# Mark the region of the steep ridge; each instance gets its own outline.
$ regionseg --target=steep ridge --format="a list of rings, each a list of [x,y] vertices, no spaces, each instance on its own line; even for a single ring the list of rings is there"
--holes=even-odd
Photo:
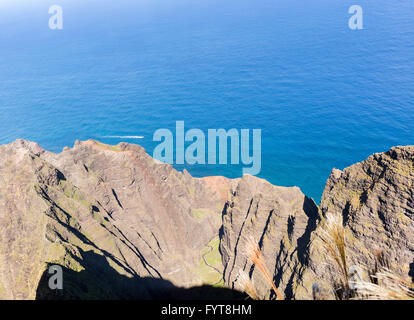
[[[297,289],[300,276],[307,262],[307,247],[311,233],[315,229],[318,218],[318,209],[315,203],[304,195],[297,187],[288,188],[274,186],[264,180],[249,176],[245,176],[233,186],[231,199],[226,204],[223,217],[223,233],[221,247],[225,269],[224,276],[225,282],[230,288],[243,289],[238,283],[238,279],[240,270],[247,272],[254,281],[259,297],[266,299],[272,298],[271,286],[265,280],[261,272],[254,267],[245,254],[247,243],[250,237],[259,244],[268,268],[272,274],[276,285],[283,290],[286,298],[293,298]]]
[[[350,167],[341,172],[336,170],[332,173],[326,185],[321,204],[322,212],[337,212],[342,214],[344,223],[352,233],[352,237],[357,240],[350,244],[351,256],[354,263],[358,262],[368,264],[373,262],[373,250],[386,252],[391,263],[391,268],[401,274],[408,274],[410,270],[409,263],[413,268],[414,256],[414,147],[396,147],[387,152],[375,154],[363,162]]]
[[[0,147],[0,297],[10,299],[35,299],[37,285],[46,265],[56,263],[79,273],[85,268],[82,264],[86,252],[103,257],[116,272],[127,277],[137,276],[165,279],[183,287],[187,287],[209,283],[209,274],[202,265],[202,253],[212,239],[216,238],[221,224],[221,212],[224,202],[202,179],[192,178],[187,172],[179,173],[170,166],[158,163],[145,153],[144,149],[135,145],[124,144],[109,146],[93,141],[77,142],[72,150],[67,148],[61,153],[55,154],[44,151],[37,144],[21,140]],[[215,268],[223,269],[221,263]]]
[[[366,269],[372,268],[376,262],[376,257],[380,254],[387,262],[389,270],[410,282],[414,280],[414,146],[393,147],[389,152],[374,154],[364,161],[349,167],[341,171],[334,168],[327,182],[322,198],[320,207],[323,215],[330,213],[342,215],[346,233],[348,266],[359,266],[366,279]],[[317,282],[332,299],[331,281],[335,278],[334,267],[324,260],[321,240],[318,235],[319,229],[312,236],[310,248],[310,259],[308,267],[302,276],[303,282]],[[305,293],[301,292],[298,298],[308,297]]]
[[[274,295],[269,284],[246,256],[246,246],[250,239],[258,243],[274,281],[287,299],[312,299],[312,286],[315,282],[333,299],[332,281],[335,276],[334,267],[326,260],[319,235],[326,213],[342,214],[346,230],[349,265],[372,265],[377,251],[384,252],[390,262],[390,268],[402,276],[414,276],[414,147],[396,147],[385,153],[375,155],[342,171],[334,169],[327,181],[320,208],[296,187],[277,187],[262,179],[247,175],[233,180],[222,177],[193,178],[186,172],[178,172],[169,165],[153,160],[141,146],[124,143],[112,147],[93,140],[79,142],[57,154],[44,150],[35,143],[17,139],[12,144],[0,146],[0,299],[71,299],[194,298],[198,295],[219,297],[213,287],[200,287],[185,291],[178,289],[207,285],[244,291],[238,275],[243,270],[253,279],[260,299],[272,299]],[[59,264],[64,270],[64,292],[51,293],[47,285],[48,265]],[[223,289],[220,293],[228,297],[241,297]]]

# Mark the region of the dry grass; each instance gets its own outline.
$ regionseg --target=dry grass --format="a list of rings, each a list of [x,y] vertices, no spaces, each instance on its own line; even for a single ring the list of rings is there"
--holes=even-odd
[[[358,266],[353,266],[348,269],[347,262],[345,228],[343,225],[341,216],[327,213],[320,235],[327,258],[334,261],[339,270],[340,278],[339,283],[334,283],[333,286],[337,298],[342,299],[363,299],[386,300],[414,300],[414,291],[413,284],[392,273],[389,269],[390,264],[385,253],[377,250],[374,255],[375,257],[375,264],[372,269],[368,269],[368,281],[364,280],[361,275],[362,268]]]
[[[260,271],[263,275],[272,288],[276,296],[276,300],[283,300],[284,298],[282,294],[279,289],[275,285],[272,277],[267,267],[262,253],[257,243],[252,236],[247,239],[245,251],[246,255],[251,261]]]
[[[250,296],[253,300],[258,300],[259,298],[252,278],[251,280],[247,273],[240,269],[238,275],[238,283],[242,290]]]
[[[361,300],[414,300],[414,284],[410,281],[404,279],[390,271],[390,263],[388,259],[389,256],[382,251],[377,250],[374,252],[375,262],[371,269],[353,265],[349,269],[347,262],[347,248],[345,228],[343,224],[341,215],[327,214],[323,222],[319,235],[323,243],[323,248],[326,254],[326,258],[332,262],[333,266],[336,270],[338,275],[333,281],[332,285],[337,299],[346,300],[352,299]],[[278,301],[284,299],[283,295],[276,286],[266,265],[263,255],[259,246],[254,239],[251,237],[247,239],[245,253],[249,260],[258,268],[272,288]],[[239,270],[238,283],[245,292],[253,299],[258,299],[258,295],[253,282],[243,270]],[[319,287],[318,283],[313,283],[312,290],[314,300],[322,300],[329,299],[330,295],[325,289]]]
[[[324,223],[320,233],[320,237],[323,242],[323,247],[326,253],[327,257],[333,260],[338,268],[340,272],[341,278],[339,285],[336,285],[335,292],[338,292],[338,289],[342,292],[342,297],[345,298],[348,296],[349,290],[349,276],[347,264],[346,252],[346,248],[345,229],[342,222],[342,216],[328,213],[326,216]],[[342,288],[338,288],[338,286]]]
[[[362,281],[364,280],[357,281],[353,284],[356,290],[356,294],[355,299],[382,300],[414,300],[414,293],[413,288],[411,284],[400,277],[395,275],[391,271],[387,270],[382,271],[377,273],[371,277],[370,281]]]

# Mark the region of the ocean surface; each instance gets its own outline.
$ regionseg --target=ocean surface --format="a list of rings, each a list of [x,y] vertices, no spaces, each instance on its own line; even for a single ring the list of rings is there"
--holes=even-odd
[[[186,129],[262,129],[262,169],[259,176],[277,185],[300,187],[304,193],[319,202],[327,178],[334,167],[341,169],[364,159],[373,153],[387,151],[391,146],[414,144],[414,0],[309,0],[185,0],[105,1],[56,0],[50,1],[0,0],[0,145],[20,138],[36,141],[45,149],[59,153],[64,146],[72,146],[75,140],[97,139],[112,145],[124,141],[141,144],[151,155],[157,143],[152,141],[154,131],[159,128],[175,129],[175,121],[184,120]],[[185,165],[186,169],[194,176],[223,175],[230,177],[240,177],[242,165]],[[359,4],[364,9],[364,30],[349,30],[349,6]],[[63,30],[50,30],[48,9],[53,3],[63,7]]]

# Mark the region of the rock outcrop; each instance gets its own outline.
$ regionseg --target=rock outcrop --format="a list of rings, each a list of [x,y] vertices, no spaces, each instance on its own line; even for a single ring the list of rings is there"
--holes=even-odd
[[[297,281],[306,266],[307,256],[307,248],[311,234],[315,229],[318,218],[318,208],[314,202],[308,198],[296,187],[289,188],[274,186],[264,180],[249,176],[244,176],[239,182],[234,184],[231,190],[231,198],[226,204],[223,214],[223,226],[221,248],[225,269],[224,274],[225,284],[231,288],[243,290],[238,283],[238,278],[240,270],[248,273],[254,281],[260,298],[267,299],[271,298],[273,293],[270,285],[247,257],[246,252],[246,243],[251,237],[260,247],[268,268],[272,274],[276,285],[283,290],[285,298],[293,298],[298,285]]]
[[[222,177],[193,178],[186,172],[178,172],[169,165],[153,160],[140,146],[124,143],[112,147],[93,140],[76,142],[74,148],[66,148],[59,154],[48,152],[32,142],[18,140],[8,145],[0,146],[0,299],[47,299],[51,298],[112,299],[184,297],[194,298],[194,291],[207,296],[213,287],[187,292],[182,289],[205,285],[241,290],[238,276],[241,269],[254,280],[260,298],[268,299],[274,297],[269,284],[246,256],[244,251],[249,238],[253,238],[259,245],[274,281],[288,299],[312,299],[312,283],[316,282],[328,291],[331,284],[333,267],[326,262],[319,233],[325,215],[330,212],[342,215],[347,234],[350,264],[370,265],[374,262],[376,251],[386,252],[392,270],[404,276],[414,276],[414,147],[396,147],[385,153],[373,155],[365,161],[340,171],[334,168],[325,188],[320,208],[296,187],[288,188],[274,186],[264,180],[250,176],[232,180]],[[47,285],[49,265],[60,265],[64,271],[64,292],[50,292]],[[222,291],[228,297],[234,297],[230,291]]]
[[[325,215],[329,213],[342,215],[345,228],[346,236],[348,267],[353,265],[366,269],[372,268],[376,262],[376,257],[380,254],[387,262],[387,268],[396,274],[410,281],[414,281],[414,146],[395,147],[387,152],[372,155],[366,160],[347,168],[342,171],[335,169],[331,173],[324,190],[320,206],[321,214]],[[317,229],[312,238],[310,249],[310,257],[309,266],[302,277],[302,281],[311,281],[318,282],[328,293],[334,274],[332,266],[321,265],[322,260],[326,263]]]
[[[88,262],[99,259],[107,262],[108,268],[126,277],[148,277],[168,280],[183,287],[221,283],[223,268],[218,250],[218,235],[221,224],[221,213],[224,203],[221,195],[217,193],[202,179],[192,178],[187,172],[179,173],[169,165],[159,163],[146,154],[144,149],[139,146],[121,143],[117,146],[108,146],[95,141],[77,142],[72,150],[67,148],[60,154],[54,154],[43,150],[35,143],[19,140],[11,144],[0,147],[0,298],[13,299],[31,299],[36,297],[36,289],[47,264],[57,264],[76,272],[84,271]],[[85,292],[71,292],[72,296],[92,297],[96,292],[87,288]],[[101,277],[97,268],[96,282],[105,285],[105,277]],[[206,265],[203,259],[207,255],[213,265]]]
[[[386,252],[391,268],[401,274],[408,274],[414,260],[414,147],[396,147],[385,153],[374,154],[365,161],[347,168],[342,172],[334,170],[329,178],[321,202],[321,209],[323,213],[332,212],[342,214],[345,226],[349,227],[351,241],[349,242],[351,263],[362,263],[368,265],[373,262],[374,251]]]

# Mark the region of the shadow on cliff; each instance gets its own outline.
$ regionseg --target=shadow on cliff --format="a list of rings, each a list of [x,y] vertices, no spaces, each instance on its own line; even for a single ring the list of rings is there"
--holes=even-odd
[[[152,278],[142,278],[135,275],[128,277],[120,274],[113,268],[109,264],[106,258],[91,251],[81,251],[82,259],[79,260],[84,270],[77,272],[62,266],[63,284],[63,290],[53,290],[49,288],[49,281],[54,274],[49,274],[50,263],[43,273],[36,292],[36,299],[39,300],[208,300],[239,300],[245,298],[244,294],[233,290],[208,286],[195,287],[187,289],[176,287],[170,282],[162,279]]]
[[[309,258],[309,251],[310,239],[313,232],[316,228],[318,222],[320,218],[318,208],[313,200],[305,196],[303,206],[303,210],[308,217],[308,222],[304,233],[297,241],[298,258],[301,263],[306,265]]]
[[[315,230],[320,219],[318,207],[313,200],[305,196],[304,202],[302,207],[305,214],[307,215],[308,219],[307,225],[303,234],[300,238],[297,239],[297,246],[296,251],[298,259],[301,265],[307,266],[309,262],[309,248],[311,235]],[[276,286],[279,286],[282,279],[284,267],[288,257],[283,255],[285,248],[284,242],[281,240],[279,253],[276,259],[275,270],[275,274],[273,279]],[[290,300],[294,298],[294,290],[293,290],[295,275],[299,275],[299,279],[301,276],[302,269],[299,265],[293,266],[294,271],[291,273],[291,277],[289,278],[284,291],[285,299]],[[295,218],[293,217],[288,219],[288,234],[290,238],[295,226]],[[270,297],[274,298],[274,292]]]

